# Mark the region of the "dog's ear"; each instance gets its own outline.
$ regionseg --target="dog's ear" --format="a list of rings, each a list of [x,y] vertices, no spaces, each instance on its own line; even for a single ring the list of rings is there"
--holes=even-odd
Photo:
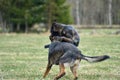
[[[54,22],[53,21],[52,26],[55,26],[56,24],[56,22]]]
[[[54,26],[58,23],[56,21],[53,21],[52,26]]]
[[[57,20],[53,20],[52,26],[53,24],[54,26],[57,22]]]
[[[53,22],[57,22],[56,18]]]

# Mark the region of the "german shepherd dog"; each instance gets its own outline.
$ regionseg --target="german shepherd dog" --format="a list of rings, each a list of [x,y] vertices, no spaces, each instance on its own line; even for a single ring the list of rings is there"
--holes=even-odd
[[[74,80],[77,80],[78,78],[77,70],[79,66],[79,64],[81,60],[85,60],[89,62],[98,62],[103,61],[109,58],[109,57],[108,55],[96,56],[92,57],[83,55],[79,49],[78,51],[78,48],[74,45],[70,43],[64,42],[54,41],[56,42],[52,42],[49,47],[48,62],[46,70],[43,77],[44,78],[47,76],[52,66],[52,65],[57,64],[55,65],[59,65],[60,69],[60,71],[58,75],[53,79],[56,80],[57,80],[65,75],[65,63],[68,63],[70,67],[71,71],[72,72],[74,76]]]

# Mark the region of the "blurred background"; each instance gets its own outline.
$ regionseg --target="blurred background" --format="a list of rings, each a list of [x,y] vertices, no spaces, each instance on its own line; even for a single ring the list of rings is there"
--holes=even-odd
[[[50,28],[53,21],[56,20],[57,22],[69,25],[73,25],[80,35],[80,45],[77,47],[82,51],[84,55],[95,56],[104,55],[108,55],[112,58],[104,62],[96,64],[90,64],[84,61],[81,62],[80,69],[78,70],[79,78],[81,80],[120,80],[120,0],[0,0],[0,80],[43,80],[43,75],[47,63],[48,49],[44,49],[44,45],[51,43],[49,39],[50,32]],[[58,66],[54,66],[50,73],[45,79],[46,80],[52,80],[59,71]],[[68,67],[66,72],[67,72],[66,76],[61,79],[62,80],[69,80],[73,79],[73,76]]]
[[[114,29],[120,29],[120,0],[0,0],[0,33],[29,33],[33,32],[40,33],[49,31],[50,27],[51,27],[51,23],[55,20],[60,23],[72,25],[76,28],[79,29],[101,29],[107,28]],[[116,32],[120,32],[119,30]]]

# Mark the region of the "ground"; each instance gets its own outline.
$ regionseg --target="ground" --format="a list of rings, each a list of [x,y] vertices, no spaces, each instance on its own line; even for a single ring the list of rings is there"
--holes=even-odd
[[[44,73],[46,68],[47,62],[48,49],[44,49],[44,45],[50,43],[49,38],[48,39],[49,34],[47,33],[43,34],[0,34],[0,80],[42,80],[43,73]],[[110,56],[111,57],[110,59],[103,62],[97,63],[89,63],[85,61],[83,61],[80,63],[80,67],[78,71],[79,77],[80,80],[119,80],[120,78],[120,35],[116,35],[112,34],[117,30],[96,30],[94,34],[93,32],[92,34],[93,30],[81,30],[79,31],[81,39],[81,40],[80,44],[78,48],[81,49],[82,53],[85,55],[93,56],[98,55],[103,55],[105,54]],[[59,72],[59,67],[57,66],[53,66],[52,69],[49,74],[45,79],[46,80],[53,80],[54,76]],[[73,76],[69,69],[69,67],[65,67],[67,68],[67,74],[60,80],[72,80],[73,78]]]

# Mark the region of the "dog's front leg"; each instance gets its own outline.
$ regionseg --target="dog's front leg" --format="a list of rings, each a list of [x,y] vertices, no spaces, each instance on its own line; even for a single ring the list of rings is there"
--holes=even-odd
[[[47,76],[52,66],[53,65],[51,65],[48,63],[46,70],[43,77],[44,78]]]
[[[64,64],[59,64],[60,70],[59,74],[56,76],[54,80],[57,80],[65,75],[65,68]]]

